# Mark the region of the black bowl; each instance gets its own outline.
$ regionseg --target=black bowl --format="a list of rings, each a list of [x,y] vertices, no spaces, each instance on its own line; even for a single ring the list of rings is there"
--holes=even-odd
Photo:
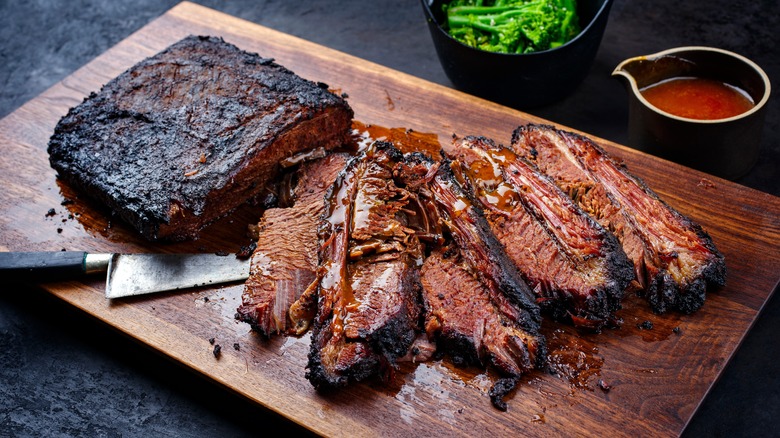
[[[421,0],[422,5],[439,59],[446,74],[456,88],[465,92],[518,109],[526,109],[550,104],[560,100],[572,93],[577,88],[587,75],[597,52],[607,23],[612,0],[577,0],[577,7],[582,29],[580,34],[562,46],[545,51],[523,54],[509,54],[488,52],[465,45],[451,37],[440,25],[447,20],[441,7],[443,0]]]

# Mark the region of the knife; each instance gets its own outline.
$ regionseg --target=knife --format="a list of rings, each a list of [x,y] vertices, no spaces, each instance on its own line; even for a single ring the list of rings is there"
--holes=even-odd
[[[190,288],[244,280],[248,278],[250,265],[249,258],[240,258],[233,255],[224,255],[207,253],[197,254],[137,254],[93,253],[73,251],[58,251],[56,252],[0,252],[0,277],[39,282],[71,280],[94,274],[106,273],[106,281],[105,294],[107,299],[113,299],[150,293]]]

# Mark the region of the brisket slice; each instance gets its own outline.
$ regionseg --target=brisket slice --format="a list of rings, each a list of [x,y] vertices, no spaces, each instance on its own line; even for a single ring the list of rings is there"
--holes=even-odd
[[[452,154],[456,165],[471,184],[477,198],[481,203],[493,231],[536,295],[540,307],[558,320],[571,320],[575,325],[597,329],[614,319],[614,312],[619,309],[624,290],[633,278],[632,265],[616,238],[584,212],[546,176],[531,163],[505,148],[484,137],[468,137],[455,141]]]
[[[348,156],[342,153],[334,153],[318,160],[302,164],[294,173],[295,186],[292,190],[292,206],[284,208],[272,208],[265,211],[258,226],[257,245],[251,257],[250,276],[245,283],[241,304],[237,310],[236,318],[251,325],[253,329],[267,337],[277,333],[300,335],[307,330],[316,309],[315,283],[318,260],[317,249],[317,228],[324,209],[323,197],[346,163]]]
[[[324,389],[338,387],[374,376],[389,377],[397,359],[405,356],[420,329],[420,296],[419,267],[422,262],[422,246],[414,231],[407,227],[407,207],[413,195],[395,184],[394,175],[397,164],[403,160],[403,155],[390,144],[377,142],[348,163],[326,196],[326,209],[319,227],[319,277],[317,313],[312,324],[312,341],[306,375],[315,388]]]
[[[636,287],[647,299],[654,312],[661,313],[674,309],[687,314],[698,310],[704,303],[707,286],[720,286],[725,283],[726,271],[724,258],[717,250],[708,234],[698,225],[669,206],[639,179],[615,161],[601,148],[586,137],[544,125],[530,124],[518,127],[513,133],[512,146],[517,153],[535,162],[543,172],[552,177],[559,187],[600,223],[615,234],[634,265]]]
[[[507,303],[504,297],[494,295],[463,258],[457,248],[453,247],[447,250],[435,250],[426,258],[421,271],[425,309],[425,330],[429,337],[435,340],[438,350],[447,353],[456,365],[491,365],[508,377],[501,379],[491,390],[491,400],[498,409],[506,410],[506,404],[502,399],[516,384],[516,379],[527,371],[543,365],[545,358],[544,344],[540,336],[521,327],[517,322],[521,317],[516,307]]]
[[[420,197],[432,199],[438,209],[437,214],[450,239],[443,249],[431,244],[431,253],[423,265],[422,275],[425,329],[430,339],[434,339],[440,351],[452,356],[455,363],[490,364],[506,376],[495,383],[489,392],[495,408],[503,410],[507,409],[503,397],[514,388],[523,373],[546,363],[545,341],[539,333],[541,320],[539,307],[535,303],[533,293],[523,281],[516,267],[508,258],[501,245],[492,233],[480,207],[455,178],[448,160],[435,164],[418,153],[410,158],[427,167],[426,184],[419,189]]]
[[[93,93],[60,120],[49,143],[50,163],[61,179],[103,202],[148,239],[181,240],[198,237],[202,228],[248,201],[260,198],[280,171],[279,161],[303,151],[319,148],[332,149],[348,140],[353,112],[344,99],[328,91],[326,86],[306,80],[267,58],[243,51],[219,38],[190,36],[132,67]]]
[[[438,209],[438,214],[453,240],[458,246],[468,266],[484,280],[491,294],[496,296],[496,302],[506,300],[517,309],[517,323],[528,332],[536,333],[541,325],[540,309],[536,302],[534,294],[523,280],[517,268],[507,255],[503,247],[492,232],[480,206],[471,193],[460,184],[451,168],[449,160],[445,160],[430,167],[436,173],[427,186],[430,191]]]

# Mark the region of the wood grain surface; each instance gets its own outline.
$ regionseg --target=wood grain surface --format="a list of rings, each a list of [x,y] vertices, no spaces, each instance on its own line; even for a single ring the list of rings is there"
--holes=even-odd
[[[366,382],[329,394],[317,394],[304,376],[309,338],[280,337],[267,342],[233,318],[243,287],[239,284],[109,302],[104,296],[104,278],[43,285],[52,294],[248,399],[319,434],[331,436],[507,436],[604,435],[615,436],[678,436],[744,337],[780,279],[780,198],[752,190],[594,137],[597,142],[624,162],[668,203],[704,226],[726,258],[728,273],[727,286],[709,293],[703,309],[692,315],[654,315],[640,298],[628,296],[620,313],[624,326],[598,334],[580,332],[565,325],[545,322],[543,330],[548,339],[552,372],[530,373],[509,399],[508,412],[493,409],[486,393],[493,375],[479,369],[459,369],[447,360],[402,365],[390,383]],[[302,76],[348,94],[357,122],[388,127],[402,127],[437,136],[444,146],[453,135],[481,134],[507,144],[514,128],[529,121],[555,124],[278,32],[185,1],[0,121],[0,182],[0,250],[80,250],[110,252],[190,252],[236,251],[248,242],[247,225],[256,221],[260,212],[248,206],[210,227],[201,240],[174,244],[150,244],[100,206],[58,181],[49,165],[46,145],[55,125],[68,109],[130,66],[190,34],[217,35],[243,49],[271,58]],[[652,321],[653,329],[639,329],[644,321]],[[217,358],[211,340],[223,349]]]

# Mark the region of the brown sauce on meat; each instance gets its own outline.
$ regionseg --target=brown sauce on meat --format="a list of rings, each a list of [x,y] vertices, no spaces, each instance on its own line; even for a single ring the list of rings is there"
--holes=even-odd
[[[468,172],[471,176],[480,187],[485,200],[492,206],[501,211],[511,212],[519,201],[519,196],[514,187],[503,179],[499,163],[505,163],[510,158],[508,155],[510,151],[503,150],[488,152],[490,159],[472,162]]]
[[[493,191],[486,193],[486,200],[499,209],[506,211],[511,212],[520,201],[520,195],[517,191],[516,187],[502,177],[499,177],[502,173],[500,166],[504,166],[508,163],[514,162],[517,158],[515,153],[507,149],[489,150],[491,160],[496,168],[495,171],[500,181]]]
[[[415,152],[421,152],[435,159],[439,158],[442,147],[438,140],[438,135],[431,133],[418,132],[411,129],[398,127],[392,128],[363,123],[353,119],[352,127],[353,133],[352,137],[353,147],[358,150],[364,149],[374,141],[381,140],[393,143],[396,147],[404,153]]]
[[[495,189],[485,193],[485,200],[498,209],[505,211],[512,212],[519,201],[519,196],[518,194],[512,185],[503,181],[495,187]]]
[[[331,223],[335,233],[331,245],[337,245],[344,246],[343,251],[346,251],[345,229],[350,226],[352,198],[350,188],[355,183],[341,179],[336,181],[336,193],[331,199],[326,218]],[[338,263],[340,266],[336,270],[327,265],[322,278],[320,288],[327,290],[335,288],[339,291],[339,299],[346,304],[339,307],[347,311],[355,309],[359,304],[350,286],[346,280],[346,254],[342,254],[340,260],[328,260],[326,264]],[[348,315],[339,312],[334,315],[333,331],[335,336],[340,336],[344,327],[344,322]]]
[[[370,217],[372,210],[379,206],[379,202],[370,202],[369,200],[362,197],[357,197],[354,201],[353,210],[353,214],[351,226],[351,230],[353,230],[366,227],[366,224],[370,222]]]

